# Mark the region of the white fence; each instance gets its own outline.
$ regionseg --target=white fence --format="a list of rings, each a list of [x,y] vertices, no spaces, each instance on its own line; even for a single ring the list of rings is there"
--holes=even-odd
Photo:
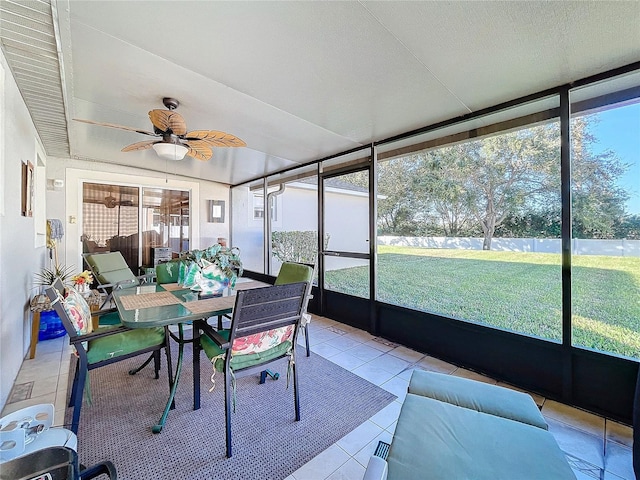
[[[377,240],[378,245],[386,245],[428,248],[482,250],[483,238],[459,237],[413,237],[391,236],[379,236]],[[572,239],[572,254],[577,255],[597,255],[635,257],[640,257],[640,240],[634,240],[618,239],[612,240]],[[491,244],[491,251],[535,252],[540,253],[561,253],[561,239],[513,238],[493,238]]]

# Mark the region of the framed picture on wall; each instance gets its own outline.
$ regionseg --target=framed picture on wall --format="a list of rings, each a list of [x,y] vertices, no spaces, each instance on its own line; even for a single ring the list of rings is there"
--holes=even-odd
[[[34,193],[35,189],[34,168],[31,162],[28,161],[22,164],[22,216],[32,217],[33,215]]]
[[[209,200],[209,215],[208,222],[213,223],[224,223],[225,215],[225,204],[224,200]]]

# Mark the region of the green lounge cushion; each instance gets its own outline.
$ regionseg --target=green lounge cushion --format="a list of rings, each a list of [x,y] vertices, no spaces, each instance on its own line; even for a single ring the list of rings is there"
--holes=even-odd
[[[177,283],[179,276],[179,261],[171,261],[164,263],[158,264],[155,269],[156,273],[156,281],[158,284]]]
[[[239,370],[266,362],[283,356],[290,348],[292,344],[290,340],[282,343],[259,353],[255,353],[240,355],[234,355],[231,360],[231,368],[234,370]],[[225,350],[220,349],[215,342],[205,335],[201,336],[201,345],[207,356],[210,360],[224,354]],[[215,365],[216,370],[221,372],[224,371],[224,358],[217,358]],[[218,331],[223,338],[228,339],[229,335],[229,330],[225,330]]]
[[[409,385],[409,393],[425,396],[455,405],[517,421],[538,427],[547,430],[548,426],[544,418],[530,395],[494,385],[454,376],[419,370],[414,370]]]
[[[134,329],[117,334],[92,340],[90,341],[87,353],[88,363],[92,364],[115,357],[117,357],[150,347],[164,344],[165,337],[164,328],[160,327],[154,328]]]
[[[388,480],[401,480],[425,478],[432,480],[509,480],[576,479],[563,453],[550,432],[527,424],[457,406],[427,397],[408,393],[403,404],[388,456]]]
[[[96,273],[111,272],[109,271],[120,270],[127,268],[124,258],[120,252],[112,252],[108,253],[96,254],[86,256],[86,261]]]
[[[102,284],[113,284],[125,280],[132,280],[131,284],[124,284],[123,288],[139,285],[139,281],[131,271],[120,252],[111,252],[99,254],[89,255],[85,257],[92,270],[96,273],[98,281]]]
[[[139,285],[139,281],[132,273],[128,268],[123,270],[119,270],[102,273],[98,274],[98,279],[101,284],[115,284],[119,282],[127,280],[130,283],[123,283],[119,288],[127,288],[137,286]]]
[[[300,282],[312,282],[313,269],[308,265],[284,262],[281,267],[277,277],[274,283],[276,285],[281,285]]]

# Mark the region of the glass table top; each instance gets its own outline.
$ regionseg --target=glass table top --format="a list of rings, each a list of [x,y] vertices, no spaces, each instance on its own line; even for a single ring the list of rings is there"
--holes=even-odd
[[[210,298],[235,297],[236,289],[226,288],[218,295],[202,295],[189,289],[182,289],[170,291],[165,290],[161,285],[143,285],[133,288],[129,288],[116,291],[113,296],[123,325],[129,328],[144,328],[171,325],[228,313],[232,312],[232,305],[227,301],[222,305],[216,306],[214,302],[209,302],[211,310],[204,312],[199,310],[195,314],[184,305],[189,302],[204,300]],[[144,308],[126,308],[129,302],[123,302],[123,298],[132,295],[137,295],[146,301]],[[167,299],[167,294],[176,297],[173,304],[161,304],[172,301]],[[154,303],[160,304],[154,307]]]

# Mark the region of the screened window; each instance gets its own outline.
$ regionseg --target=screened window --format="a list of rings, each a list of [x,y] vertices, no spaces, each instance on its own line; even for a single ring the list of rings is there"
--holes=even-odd
[[[560,155],[560,134],[556,100],[545,99],[538,107],[526,105],[527,111],[514,110],[509,119],[491,123],[496,118],[487,118],[479,128],[442,133],[434,132],[414,150],[405,146],[399,156],[391,148],[379,155],[378,176],[378,284],[377,299],[384,302],[557,341],[562,339]]]
[[[571,156],[572,178],[571,188],[572,196],[572,341],[574,345],[638,359],[640,355],[640,100],[637,94],[640,75],[636,74],[594,85],[572,93],[572,112],[571,119],[572,145]],[[629,87],[635,87],[635,94]]]

